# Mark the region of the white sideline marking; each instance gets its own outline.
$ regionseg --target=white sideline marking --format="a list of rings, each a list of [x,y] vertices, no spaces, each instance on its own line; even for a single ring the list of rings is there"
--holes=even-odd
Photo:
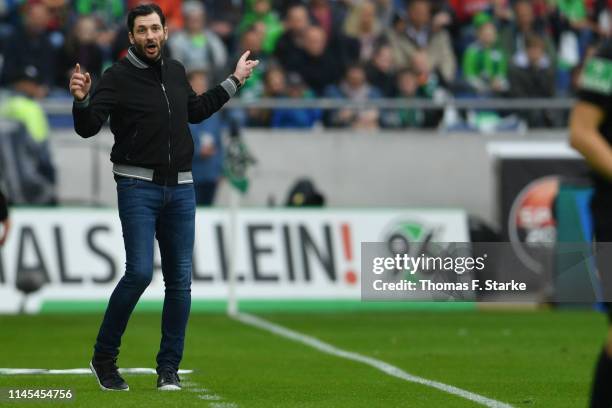
[[[491,408],[512,408],[512,405],[499,401],[449,385],[410,374],[386,362],[352,352],[341,349],[310,336],[294,331],[261,318],[252,315],[239,313],[232,317],[245,324],[256,327],[309,346],[328,354],[347,359],[363,363],[379,370],[389,375],[402,379],[406,381],[431,387],[463,398]]]
[[[186,388],[192,387],[197,385],[197,383],[189,381],[181,381],[181,385],[184,387],[188,387]],[[186,376],[183,378],[187,378]]]
[[[215,394],[209,394],[210,389],[204,388],[200,388],[201,386],[196,382],[192,381],[186,376],[183,378],[187,381],[183,381],[182,383],[184,390],[190,392],[195,393],[198,398],[205,401],[219,401],[224,400],[222,396]],[[238,408],[238,405],[232,402],[209,402],[209,408]]]
[[[222,398],[219,396],[215,394],[201,394],[203,395],[198,395],[199,398],[203,400],[214,401],[220,401]]]
[[[19,368],[0,368],[0,375],[91,375],[92,373],[89,368],[63,369],[41,369]],[[119,368],[119,372],[125,374],[157,374],[156,370],[151,368]],[[193,373],[193,370],[179,370],[178,374],[188,374]]]
[[[207,393],[209,390],[205,388],[192,388],[189,386],[186,387],[187,391],[197,393]]]

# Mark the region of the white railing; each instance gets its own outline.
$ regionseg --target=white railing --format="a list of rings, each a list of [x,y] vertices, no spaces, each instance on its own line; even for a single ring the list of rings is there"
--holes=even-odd
[[[303,99],[279,98],[263,98],[257,99],[235,98],[228,103],[229,108],[260,108],[264,109],[287,108],[315,108],[320,109],[363,108],[394,109],[408,108],[425,109],[441,109],[448,106],[452,106],[458,109],[492,109],[505,111],[520,110],[539,110],[543,109],[556,110],[569,110],[575,101],[570,98],[462,98],[450,99],[440,102],[427,99],[385,98],[362,101],[353,101],[342,99],[323,98]],[[72,104],[69,99],[63,100],[52,99],[43,101],[43,106],[48,114],[71,114]]]

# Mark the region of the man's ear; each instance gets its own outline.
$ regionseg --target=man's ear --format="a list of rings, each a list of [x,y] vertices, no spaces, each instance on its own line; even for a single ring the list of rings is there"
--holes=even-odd
[[[134,38],[132,33],[130,32],[128,32],[128,35],[130,43],[131,44],[133,45],[134,43]]]
[[[164,28],[164,40],[167,41],[168,39],[168,29],[166,25]]]

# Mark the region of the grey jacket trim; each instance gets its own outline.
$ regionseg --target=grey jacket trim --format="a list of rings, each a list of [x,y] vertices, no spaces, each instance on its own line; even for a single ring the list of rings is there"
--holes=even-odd
[[[146,168],[135,166],[114,163],[113,166],[113,173],[120,176],[144,180],[152,182],[154,177],[154,170]],[[187,171],[185,172],[179,172],[177,176],[177,184],[186,184],[193,183],[192,171]]]
[[[238,89],[233,81],[229,78],[227,78],[220,84],[228,94],[231,97],[235,95]]]
[[[149,65],[148,65],[139,59],[132,50],[133,49],[129,48],[128,53],[126,57],[132,64],[138,68],[143,69],[149,68]]]
[[[74,105],[76,108],[83,109],[88,107],[90,102],[90,94],[88,93],[85,98],[81,101],[79,101],[76,99],[73,100]]]

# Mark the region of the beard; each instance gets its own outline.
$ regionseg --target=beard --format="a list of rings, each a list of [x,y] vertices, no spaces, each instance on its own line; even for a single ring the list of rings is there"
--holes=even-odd
[[[139,54],[141,55],[150,62],[154,62],[158,60],[161,56],[163,47],[166,41],[162,39],[158,41],[153,40],[148,42],[140,43],[135,43],[135,46]]]

